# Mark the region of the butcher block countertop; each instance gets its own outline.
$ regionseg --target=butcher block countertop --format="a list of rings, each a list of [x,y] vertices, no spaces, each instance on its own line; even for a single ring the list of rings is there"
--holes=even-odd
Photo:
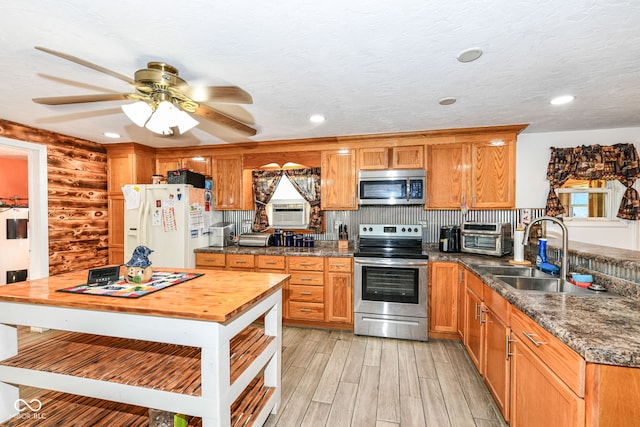
[[[88,271],[67,273],[50,277],[0,286],[0,301],[92,310],[210,321],[225,323],[261,299],[280,289],[289,276],[284,274],[226,271],[161,269],[156,271],[183,271],[203,273],[200,277],[136,298],[127,298],[57,292],[57,290],[86,283]]]

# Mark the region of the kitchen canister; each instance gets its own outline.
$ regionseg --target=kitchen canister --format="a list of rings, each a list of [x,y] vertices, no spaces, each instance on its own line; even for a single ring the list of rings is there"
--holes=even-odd
[[[303,245],[303,235],[301,234],[295,234],[294,237],[294,246],[297,247],[302,247]]]

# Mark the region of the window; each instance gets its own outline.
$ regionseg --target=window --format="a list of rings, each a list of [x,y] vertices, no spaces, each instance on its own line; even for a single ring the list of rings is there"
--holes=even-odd
[[[310,208],[309,204],[295,188],[287,176],[283,174],[277,187],[270,201],[266,206],[269,222],[273,228],[307,229],[308,228]]]
[[[611,208],[612,192],[611,185],[607,181],[599,180],[587,181],[589,180],[570,180],[561,187],[555,190],[565,211],[564,218],[568,220],[609,220],[613,219],[613,213]]]

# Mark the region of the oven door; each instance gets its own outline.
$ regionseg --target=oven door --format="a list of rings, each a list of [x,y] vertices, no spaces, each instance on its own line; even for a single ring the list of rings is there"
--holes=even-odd
[[[413,317],[427,317],[428,259],[372,258],[355,257],[354,262],[355,267],[354,278],[355,285],[354,294],[354,312],[359,313],[394,315]]]

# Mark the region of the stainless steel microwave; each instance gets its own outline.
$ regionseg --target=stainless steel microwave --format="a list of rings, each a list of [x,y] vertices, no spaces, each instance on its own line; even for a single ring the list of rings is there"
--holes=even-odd
[[[426,180],[425,170],[421,169],[413,170],[392,170],[370,171],[360,171],[358,177],[358,199],[360,205],[423,205],[425,202]]]

